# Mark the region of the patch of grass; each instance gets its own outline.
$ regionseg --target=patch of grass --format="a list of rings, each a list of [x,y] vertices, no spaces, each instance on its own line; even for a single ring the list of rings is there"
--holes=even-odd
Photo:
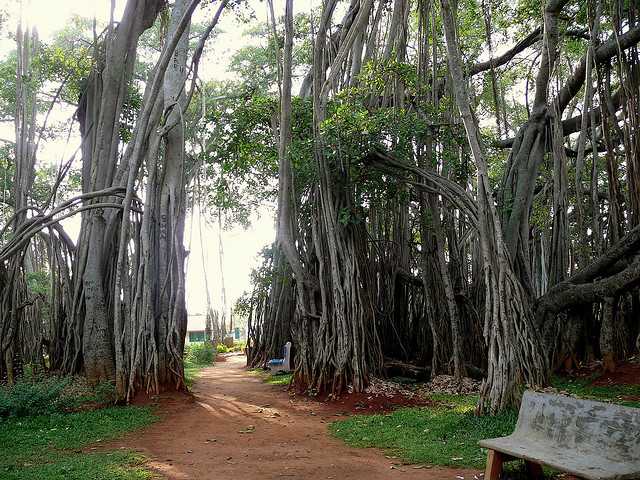
[[[125,433],[150,424],[158,418],[149,407],[111,407],[92,411],[20,418],[12,418],[0,421],[0,478],[10,480],[70,479],[121,480],[134,480],[152,478],[151,474],[142,467],[143,457],[126,451],[85,453],[81,450],[93,443],[111,440]]]
[[[582,398],[615,403],[622,405],[640,408],[640,385],[624,385],[596,386],[592,385],[593,378],[580,378],[554,377],[552,380],[552,386],[560,390],[564,391]]]
[[[195,380],[203,368],[213,365],[216,353],[213,345],[207,342],[189,344],[185,349],[183,361],[185,380],[187,387],[191,388]]]
[[[264,382],[273,385],[288,386],[293,378],[293,372],[285,373],[281,373],[273,374],[269,371],[265,370],[261,368],[250,369],[249,372],[260,377]]]
[[[288,386],[293,378],[293,373],[282,373],[280,374],[270,374],[265,378],[265,382],[269,384],[276,385]]]
[[[331,433],[351,446],[364,448],[371,447],[387,449],[406,462],[460,467],[483,468],[486,460],[486,452],[478,446],[478,440],[512,434],[517,418],[517,411],[508,411],[499,415],[478,417],[473,414],[479,397],[472,395],[431,395],[430,399],[435,402],[435,406],[405,408],[386,415],[358,415],[331,424],[329,428]],[[579,397],[616,403],[640,408],[640,385],[591,386],[592,379],[571,379],[556,377],[552,382],[554,387]]]
[[[197,366],[184,362],[184,372],[185,382],[188,388],[191,389],[195,380],[204,366]]]
[[[453,395],[434,395],[429,398],[437,403],[432,407],[418,407],[401,409],[387,415],[360,415],[332,423],[329,428],[332,434],[354,447],[374,447],[388,449],[402,459],[410,463],[424,463],[449,466],[483,468],[487,454],[478,445],[478,441],[482,439],[503,436],[512,433],[517,419],[517,411],[509,411],[493,417],[486,416],[478,417],[473,414],[478,400],[477,396]]]
[[[111,453],[95,453],[79,455],[68,455],[52,458],[46,463],[33,465],[27,461],[15,470],[7,470],[5,474],[0,471],[0,478],[8,480],[113,480],[144,480],[154,478],[154,474],[143,467],[144,457],[128,452],[113,452]]]

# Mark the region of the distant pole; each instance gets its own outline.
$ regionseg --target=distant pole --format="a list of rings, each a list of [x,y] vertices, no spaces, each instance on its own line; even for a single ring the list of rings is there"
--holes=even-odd
[[[221,323],[224,325],[226,321],[227,308],[226,295],[225,283],[224,276],[224,252],[222,236],[222,211],[220,207],[218,210],[218,243],[219,263],[221,282],[221,296],[222,310]]]

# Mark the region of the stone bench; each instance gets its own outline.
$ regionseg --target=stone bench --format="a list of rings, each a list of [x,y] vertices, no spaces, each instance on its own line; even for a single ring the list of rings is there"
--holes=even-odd
[[[589,480],[625,480],[640,479],[640,409],[574,398],[565,396],[526,391],[523,398],[515,431],[507,437],[479,441],[480,446],[489,449],[484,480],[497,480],[501,474],[503,462],[515,459],[525,459],[530,478],[542,477],[542,465]]]

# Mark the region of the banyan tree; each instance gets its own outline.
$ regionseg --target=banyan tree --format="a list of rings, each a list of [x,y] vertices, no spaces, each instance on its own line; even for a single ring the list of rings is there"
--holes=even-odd
[[[480,411],[494,412],[517,402],[524,385],[545,385],[552,370],[588,358],[603,357],[607,368],[636,348],[638,335],[637,148],[635,128],[639,89],[637,44],[640,38],[636,6],[623,2],[548,1],[534,9],[497,2],[353,1],[348,5],[326,0],[313,28],[313,57],[292,110],[291,55],[294,40],[292,4],[287,3],[277,57],[280,67],[278,235],[274,248],[270,284],[262,284],[254,312],[260,331],[281,333],[254,339],[255,364],[275,354],[284,340],[293,339],[296,356],[295,386],[337,394],[349,385],[358,392],[393,359],[423,365],[433,375],[450,372],[458,378],[468,373],[484,377]],[[496,54],[496,40],[515,37],[511,47]],[[521,15],[521,28],[505,26],[507,15]],[[511,99],[515,91],[524,93],[524,103]],[[306,118],[299,105],[312,109],[313,118]],[[311,135],[312,151],[302,148]]]
[[[209,23],[201,31],[194,46],[188,43],[191,18],[200,0],[176,1],[170,6],[163,0],[128,0],[120,21],[116,22],[112,6],[111,18],[105,30],[99,33],[94,23],[91,69],[82,81],[75,117],[81,130],[82,194],[55,205],[56,193],[74,157],[61,168],[50,198],[39,206],[29,194],[38,142],[33,84],[26,83],[16,101],[16,184],[15,220],[6,227],[12,230],[2,247],[3,305],[1,325],[3,362],[0,371],[11,379],[14,372],[32,359],[15,349],[28,334],[42,299],[50,306],[51,328],[43,339],[51,369],[67,373],[82,373],[90,382],[114,381],[119,400],[129,400],[135,393],[184,388],[182,358],[186,331],[184,229],[190,173],[186,151],[185,112],[195,92],[198,65],[206,42],[228,2],[213,3]],[[140,83],[134,80],[140,37],[163,16],[162,48],[146,79]],[[38,265],[50,274],[49,298],[25,299],[25,278]],[[18,29],[20,61],[16,78],[26,78],[32,53],[36,48],[38,38]],[[78,241],[73,243],[60,221],[72,215],[82,216]],[[139,108],[134,105],[138,87],[143,89]]]
[[[638,130],[640,86],[638,5],[620,0],[551,0],[508,2],[496,0],[326,0],[311,11],[292,0],[266,4],[267,22],[253,32],[260,42],[230,62],[242,78],[236,84],[201,80],[198,73],[206,42],[225,11],[243,2],[183,0],[127,0],[121,19],[89,27],[83,62],[56,64],[44,75],[48,51],[26,22],[16,32],[16,82],[12,113],[16,138],[5,174],[8,185],[0,237],[0,376],[10,382],[26,363],[115,384],[121,402],[141,393],[184,388],[182,360],[186,330],[185,226],[197,200],[200,214],[234,218],[234,209],[273,199],[277,205],[275,243],[264,250],[264,263],[253,273],[254,290],[240,303],[249,321],[248,365],[259,366],[278,355],[285,341],[292,341],[295,361],[294,387],[312,393],[338,394],[364,390],[372,376],[409,372],[426,377],[445,374],[483,378],[480,412],[492,413],[516,404],[525,385],[545,385],[553,371],[598,358],[608,370],[640,347],[640,170]],[[61,164],[45,188],[39,188],[36,172],[40,138],[46,137],[48,115],[61,98],[76,105],[74,120],[82,138],[77,152]],[[226,327],[226,294],[219,309],[208,292],[214,277],[207,277],[207,339],[219,339]],[[65,189],[75,160],[81,164],[79,194]],[[80,218],[77,241],[65,229],[65,218]],[[193,13],[203,6],[207,24],[192,26]],[[158,50],[145,46],[148,34],[158,40]],[[40,91],[53,85],[57,89],[43,97]]]

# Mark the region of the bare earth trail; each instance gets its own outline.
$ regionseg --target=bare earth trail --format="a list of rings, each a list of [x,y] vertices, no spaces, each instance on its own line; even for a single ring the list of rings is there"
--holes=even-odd
[[[327,424],[341,417],[333,408],[322,403],[289,396],[284,388],[267,384],[244,369],[245,356],[228,356],[226,360],[202,371],[194,386],[195,401],[172,397],[161,399],[160,407],[163,420],[140,432],[136,432],[117,443],[116,447],[130,448],[142,453],[150,459],[148,467],[168,479],[302,479],[425,480],[455,480],[457,475],[472,480],[474,472],[441,468],[416,468],[410,465],[401,465],[395,460],[387,458],[381,450],[351,448],[328,434]]]

